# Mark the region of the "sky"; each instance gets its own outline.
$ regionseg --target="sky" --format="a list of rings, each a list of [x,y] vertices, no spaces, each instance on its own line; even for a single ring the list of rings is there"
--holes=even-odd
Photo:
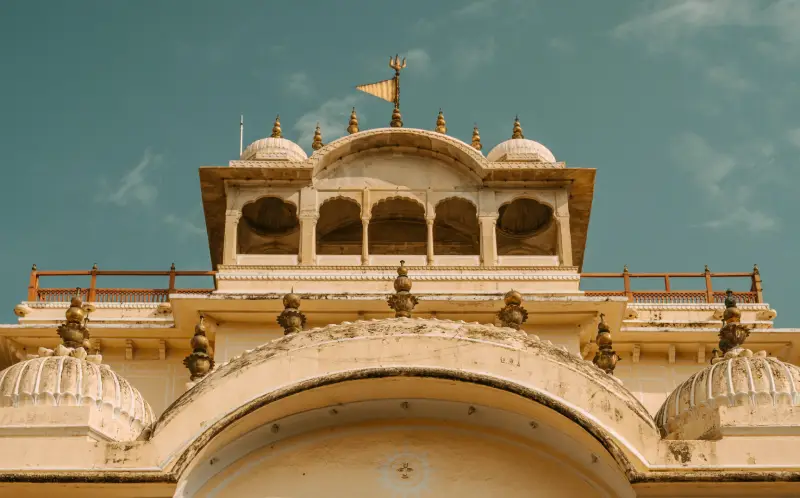
[[[315,123],[320,122],[325,142],[344,134],[351,106],[357,106],[361,129],[387,126],[392,105],[354,90],[355,85],[389,78],[388,57],[397,53],[408,58],[402,77],[402,112],[406,127],[433,129],[439,108],[443,108],[450,134],[469,143],[473,122],[479,125],[485,150],[510,137],[514,116],[519,115],[526,137],[544,143],[566,166],[598,169],[584,271],[619,272],[626,263],[632,272],[702,272],[705,265],[718,272],[746,272],[759,264],[766,300],[778,311],[777,326],[800,327],[800,307],[792,305],[797,290],[800,201],[800,0],[548,1],[543,0],[270,2],[193,0],[164,2],[4,0],[0,5],[0,145],[4,178],[0,185],[0,322],[14,323],[13,306],[25,299],[31,263],[43,270],[88,270],[94,263],[106,270],[167,270],[173,261],[179,269],[211,269],[197,171],[200,166],[225,165],[238,155],[239,114],[245,114],[245,144],[269,134],[275,114],[280,114],[285,136],[309,151]],[[85,285],[51,278],[43,286]],[[144,287],[166,286],[152,281],[133,284]],[[659,282],[643,282],[640,287],[658,289]],[[747,291],[747,282],[733,282],[735,287]]]

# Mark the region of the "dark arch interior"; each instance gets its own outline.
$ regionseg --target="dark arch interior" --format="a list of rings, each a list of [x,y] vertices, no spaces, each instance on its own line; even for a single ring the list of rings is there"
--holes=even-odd
[[[496,230],[498,255],[557,255],[557,230],[556,225],[553,221],[553,209],[532,199],[522,198],[500,206]]]
[[[316,228],[317,244],[317,253],[331,255],[360,255],[362,251],[362,231],[361,208],[353,199],[335,198],[324,203],[320,209]]]
[[[416,202],[406,199],[394,198],[379,202],[373,208],[368,230],[368,249],[370,254],[395,255],[426,255],[427,230],[426,226],[424,208]]]
[[[440,202],[436,207],[436,215],[434,225],[434,255],[476,255],[480,254],[479,244],[480,232],[477,216],[477,209],[471,202],[460,198],[452,198]]]
[[[242,210],[242,216],[238,226],[238,252],[242,254],[298,254],[299,248],[299,220],[297,216],[297,207],[276,197],[264,197],[248,204]]]

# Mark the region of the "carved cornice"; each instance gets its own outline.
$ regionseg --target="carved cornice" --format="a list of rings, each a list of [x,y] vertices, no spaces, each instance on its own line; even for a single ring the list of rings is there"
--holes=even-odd
[[[529,161],[519,160],[523,156],[520,154],[515,154],[512,160],[506,161],[491,162],[487,164],[487,168],[491,170],[502,170],[506,169],[510,170],[517,169],[559,169],[566,168],[565,162],[541,162],[532,158],[539,157],[534,154],[530,154],[532,159]]]
[[[669,304],[629,303],[628,308],[634,308],[639,311],[646,310],[671,311],[713,311],[726,309],[724,303],[701,303],[697,304],[683,303]],[[739,309],[752,311],[769,310],[769,304],[765,303],[736,303]]]
[[[276,169],[311,169],[310,160],[300,161],[271,161],[269,160],[257,161],[237,160],[229,161],[229,167],[238,168],[253,168]]]
[[[157,309],[163,303],[143,302],[92,302],[91,304],[97,309]],[[26,301],[22,303],[33,309],[61,309],[70,307],[70,302],[66,301],[61,302],[53,301],[44,302],[38,301]]]
[[[337,273],[323,274],[300,274],[296,272],[283,274],[270,273],[219,273],[216,279],[224,281],[275,281],[279,280],[288,281],[308,280],[314,281],[391,281],[392,275],[388,273],[384,274],[358,274],[354,273],[348,274]],[[577,275],[567,275],[539,274],[535,275],[515,274],[509,275],[487,274],[464,274],[426,275],[417,273],[414,277],[414,281],[579,281],[581,277]]]
[[[577,267],[571,266],[496,266],[492,267],[484,266],[405,266],[409,269],[422,274],[432,272],[446,271],[495,273],[510,272],[518,276],[520,272],[527,273],[534,272],[538,273],[553,272],[572,274],[577,274]],[[371,272],[389,272],[394,279],[396,271],[396,266],[368,266],[350,265],[316,266],[301,268],[289,265],[219,265],[219,273],[227,272],[272,271],[315,272],[335,270],[358,271],[362,273]]]

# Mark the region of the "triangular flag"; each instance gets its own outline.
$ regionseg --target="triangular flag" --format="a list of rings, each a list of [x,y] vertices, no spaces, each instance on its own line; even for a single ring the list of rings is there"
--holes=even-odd
[[[356,89],[390,102],[395,102],[397,96],[396,83],[394,78],[370,84],[358,85]]]

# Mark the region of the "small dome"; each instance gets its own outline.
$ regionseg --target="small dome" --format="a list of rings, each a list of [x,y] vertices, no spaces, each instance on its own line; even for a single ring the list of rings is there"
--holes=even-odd
[[[746,349],[747,354],[722,360],[715,363],[688,378],[669,395],[655,417],[656,422],[665,438],[681,430],[683,439],[702,438],[705,434],[688,434],[685,427],[704,418],[701,412],[721,406],[749,406],[755,409],[767,410],[779,405],[792,406],[800,405],[800,368],[772,357],[766,357],[764,352],[754,355]],[[689,428],[690,432],[698,430]]]
[[[154,422],[155,418],[151,408],[141,394],[129,382],[112,371],[108,365],[96,364],[83,359],[65,355],[58,356],[54,355],[35,358],[17,363],[0,372],[0,410],[7,408],[68,406],[95,406],[102,414],[102,426],[104,431],[118,441],[134,440]]]
[[[499,161],[529,161],[549,163],[555,163],[556,159],[552,152],[545,146],[535,141],[522,138],[515,138],[504,141],[493,148],[487,155],[487,159],[492,162]]]
[[[240,159],[243,160],[282,160],[296,162],[301,162],[307,160],[308,156],[299,145],[287,139],[283,138],[267,137],[256,141],[250,144],[242,153]]]

